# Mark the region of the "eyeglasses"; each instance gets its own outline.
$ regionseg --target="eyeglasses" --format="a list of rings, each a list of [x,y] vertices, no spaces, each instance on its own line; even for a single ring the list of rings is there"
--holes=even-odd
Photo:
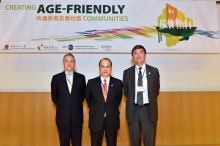
[[[68,63],[74,63],[76,61],[70,61],[66,60],[63,62]]]
[[[110,66],[105,66],[101,65],[100,68],[102,69],[106,69],[104,68],[109,69],[112,67]]]

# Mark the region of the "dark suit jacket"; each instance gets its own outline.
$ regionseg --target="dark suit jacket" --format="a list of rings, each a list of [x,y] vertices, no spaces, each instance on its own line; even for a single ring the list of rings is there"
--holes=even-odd
[[[111,132],[118,130],[120,126],[119,117],[120,112],[119,111],[118,107],[121,101],[122,97],[122,81],[118,79],[114,78],[110,76],[109,88],[107,97],[107,101],[105,103],[104,99],[101,86],[101,81],[100,76],[93,79],[90,79],[87,84],[86,93],[86,100],[88,105],[90,109],[89,114],[89,126],[90,130],[97,132],[99,132],[102,126],[104,118],[104,114],[106,111],[106,116],[107,122]]]
[[[150,108],[151,120],[153,122],[157,122],[158,118],[158,117],[157,96],[159,95],[160,83],[160,77],[158,69],[153,67],[146,64],[146,73],[147,79],[149,104]],[[135,102],[135,84],[135,75],[136,71],[135,70],[135,66],[132,66],[124,71],[123,78],[123,83],[124,93],[127,99],[126,106],[126,117],[128,122],[131,123],[133,119],[134,115],[134,111],[135,105],[134,100]]]
[[[56,106],[56,122],[58,126],[66,126],[69,122],[71,119],[73,127],[74,126],[80,126],[83,122],[83,110],[82,103],[85,97],[85,91],[86,87],[85,76],[76,72],[74,72],[72,88],[72,91],[70,95],[69,91],[68,86],[67,84],[65,72],[63,72],[53,76],[51,84],[51,92],[52,100]]]

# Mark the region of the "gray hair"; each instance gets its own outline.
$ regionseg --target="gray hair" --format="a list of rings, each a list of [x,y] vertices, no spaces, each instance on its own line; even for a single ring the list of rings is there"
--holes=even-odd
[[[65,57],[69,56],[73,57],[73,58],[75,62],[75,58],[73,54],[72,53],[69,53],[65,54],[63,58],[63,63],[65,59]]]

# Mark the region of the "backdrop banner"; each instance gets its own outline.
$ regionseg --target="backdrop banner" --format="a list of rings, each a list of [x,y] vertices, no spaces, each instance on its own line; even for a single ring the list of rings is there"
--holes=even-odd
[[[131,49],[136,45],[143,45],[146,49],[148,53],[220,53],[219,40],[219,32],[216,5],[215,1],[206,0],[196,1],[168,1],[139,1],[135,0],[107,1],[97,1],[85,0],[81,1],[73,0],[33,0],[29,1],[25,0],[5,0],[0,3],[0,52],[78,52],[111,53],[130,53]]]

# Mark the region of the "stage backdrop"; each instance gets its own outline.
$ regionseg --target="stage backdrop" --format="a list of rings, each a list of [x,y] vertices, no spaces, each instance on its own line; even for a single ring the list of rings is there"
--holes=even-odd
[[[158,1],[146,1],[129,0],[113,1],[86,0],[82,1],[72,0],[30,0],[2,0],[0,7],[0,52],[77,52],[126,53],[130,52],[130,48],[136,44],[140,44],[144,45],[149,53],[220,53],[219,40],[219,32],[216,5],[215,0],[188,1],[190,0],[166,1],[162,0]]]

